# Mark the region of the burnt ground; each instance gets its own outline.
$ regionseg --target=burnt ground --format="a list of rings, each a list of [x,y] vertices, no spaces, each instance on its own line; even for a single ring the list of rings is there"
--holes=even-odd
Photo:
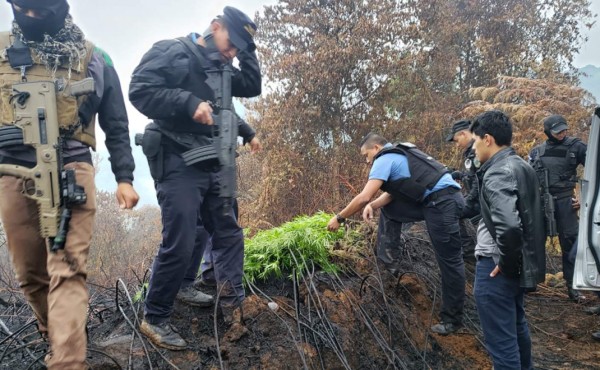
[[[421,225],[417,224],[406,234],[403,273],[396,277],[378,268],[370,251],[374,236],[367,230],[366,239],[335,247],[340,263],[347,267],[337,276],[322,274],[316,267],[306,272],[295,282],[285,277],[247,286],[247,297],[242,307],[244,324],[226,325],[213,309],[198,309],[177,303],[172,322],[191,345],[188,350],[180,352],[154,349],[135,329],[141,314],[140,303],[130,299],[138,284],[128,286],[119,281],[114,288],[91,286],[89,329],[90,344],[89,361],[93,369],[169,369],[301,369],[491,369],[491,364],[484,349],[472,294],[473,268],[467,267],[468,282],[465,327],[459,334],[446,337],[430,334],[428,328],[436,322],[440,299],[440,281],[432,249]],[[600,367],[600,343],[592,342],[590,333],[600,329],[600,317],[586,315],[581,308],[600,303],[595,296],[582,305],[568,301],[564,284],[550,275],[547,283],[526,298],[529,323],[532,334],[535,368],[540,369],[591,369]],[[47,345],[37,334],[31,319],[31,314],[20,293],[8,289],[0,290],[0,369],[40,369]],[[560,265],[559,256],[551,256],[548,268],[554,273]],[[275,311],[269,308],[268,302],[277,302]]]

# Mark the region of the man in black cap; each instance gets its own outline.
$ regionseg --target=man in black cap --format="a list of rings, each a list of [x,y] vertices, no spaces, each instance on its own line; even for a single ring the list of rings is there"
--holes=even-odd
[[[14,95],[13,85],[25,80],[30,83],[53,81],[57,88],[56,107],[44,107],[49,111],[56,110],[63,146],[61,150],[65,169],[75,169],[76,183],[84,188],[87,198],[84,204],[74,205],[64,248],[49,254],[47,244],[40,231],[38,208],[35,201],[23,195],[24,179],[6,175],[0,176],[0,214],[8,243],[8,248],[18,281],[37,319],[39,332],[49,339],[53,351],[46,356],[46,364],[49,369],[86,369],[88,291],[86,285],[86,267],[96,210],[94,171],[90,149],[95,147],[95,115],[106,136],[106,145],[110,154],[112,170],[118,183],[116,195],[121,209],[134,207],[139,198],[132,186],[134,165],[130,144],[127,115],[119,80],[111,59],[106,53],[89,42],[69,14],[69,4],[64,0],[11,0],[14,17],[11,31],[0,34],[0,67],[0,165],[16,165],[32,168],[36,166],[36,152],[33,147],[8,141],[9,133],[14,133]],[[78,100],[64,93],[69,85],[88,77],[93,77],[96,91]]]
[[[253,97],[261,94],[261,76],[255,49],[254,36],[257,26],[246,14],[232,7],[225,7],[222,15],[214,19],[202,36],[194,32],[183,38],[159,41],[146,53],[132,75],[129,96],[131,102],[138,110],[153,120],[161,136],[157,149],[163,154],[148,157],[156,171],[153,176],[162,213],[163,239],[155,259],[144,309],[144,319],[140,327],[141,331],[159,346],[174,350],[186,349],[187,343],[171,326],[169,321],[176,298],[191,305],[206,306],[213,304],[213,297],[194,289],[192,281],[183,281],[195,253],[202,255],[204,251],[195,251],[195,244],[204,249],[205,243],[195,243],[198,229],[204,227],[211,237],[213,262],[218,286],[220,308],[225,318],[229,319],[245,297],[242,284],[244,247],[242,230],[237,222],[231,205],[227,206],[228,199],[219,197],[221,176],[220,167],[198,163],[187,166],[182,157],[183,153],[198,145],[203,146],[211,143],[214,130],[211,102],[215,102],[215,92],[207,83],[207,70],[221,69],[235,58],[239,59],[239,69],[232,67],[231,90],[234,97]]]
[[[479,160],[476,158],[473,146],[474,140],[473,135],[469,129],[471,121],[464,119],[455,122],[452,126],[449,133],[446,138],[446,142],[455,142],[457,147],[463,151],[462,171],[453,171],[452,176],[455,180],[461,180],[465,193],[465,207],[462,212],[460,225],[461,227],[461,241],[463,249],[463,257],[466,261],[470,261],[474,262],[474,256],[475,240],[469,235],[467,222],[472,222],[472,225],[477,225],[480,219],[479,197],[477,176],[476,173],[480,166]]]
[[[544,132],[548,139],[540,145],[533,148],[529,155],[529,161],[537,172],[540,179],[540,184],[545,184],[545,170],[548,174],[548,190],[554,199],[555,207],[554,215],[556,220],[558,235],[562,253],[563,271],[563,276],[566,282],[568,295],[571,300],[578,301],[584,299],[581,293],[572,288],[574,265],[568,258],[570,252],[578,235],[578,220],[577,211],[579,204],[574,195],[574,191],[577,181],[577,166],[585,164],[587,145],[577,138],[567,136],[568,125],[564,117],[560,115],[552,115],[543,120]]]

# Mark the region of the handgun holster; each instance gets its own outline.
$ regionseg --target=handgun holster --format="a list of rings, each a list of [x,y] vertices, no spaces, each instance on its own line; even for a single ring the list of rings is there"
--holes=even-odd
[[[157,182],[162,180],[164,173],[164,152],[162,144],[162,134],[158,125],[154,123],[151,123],[146,126],[142,141],[142,148],[143,152],[147,158],[150,171],[152,178]]]

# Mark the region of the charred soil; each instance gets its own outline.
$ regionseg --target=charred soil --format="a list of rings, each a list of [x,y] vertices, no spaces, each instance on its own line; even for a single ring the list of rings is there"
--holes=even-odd
[[[434,254],[422,225],[416,224],[406,234],[404,249],[404,266],[399,276],[393,276],[376,264],[372,252],[372,235],[365,231],[366,238],[356,245],[337,245],[346,257],[339,261],[345,268],[336,276],[323,273],[316,266],[303,272],[298,279],[281,278],[250,284],[238,318],[240,322],[226,323],[213,308],[201,309],[176,303],[172,323],[189,343],[188,350],[177,352],[154,348],[137,330],[142,312],[140,302],[133,302],[125,284],[119,281],[115,288],[91,287],[89,330],[90,345],[89,362],[93,369],[169,369],[301,369],[491,369],[491,364],[485,350],[472,294],[473,266],[467,265],[467,297],[465,311],[465,327],[456,334],[447,337],[431,334],[429,327],[436,323],[441,297],[439,275]],[[582,305],[568,301],[565,286],[558,282],[553,286],[542,284],[536,293],[528,294],[526,304],[533,344],[535,367],[539,369],[590,369],[600,367],[600,344],[592,341],[590,334],[600,329],[600,318],[583,313],[582,306],[600,304],[595,295]],[[0,317],[5,326],[0,329],[0,369],[43,369],[42,360],[48,346],[37,334],[30,312],[19,293],[6,290],[0,293]],[[549,268],[557,270],[558,257],[550,257]]]

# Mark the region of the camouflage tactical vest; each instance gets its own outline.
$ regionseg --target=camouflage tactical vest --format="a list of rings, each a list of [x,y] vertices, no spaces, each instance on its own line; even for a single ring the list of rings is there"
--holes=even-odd
[[[87,98],[86,95],[78,98],[66,95],[63,91],[58,91],[56,95],[59,127],[74,133],[69,138],[79,141],[95,149],[96,142],[95,137],[95,115],[90,122],[80,122],[79,114],[79,108]],[[14,38],[9,32],[1,32],[0,37],[0,126],[14,125],[14,108],[10,101],[12,94],[12,85],[21,82],[21,74],[19,69],[12,68],[7,57],[6,49],[12,45]],[[86,41],[87,56],[81,64],[81,69],[71,68],[70,79],[68,67],[64,66],[59,66],[55,74],[54,81],[63,79],[67,85],[71,82],[77,82],[87,77],[89,64],[95,46],[91,42]],[[45,81],[53,80],[50,71],[39,60],[32,49],[31,56],[35,64],[27,69],[26,76],[28,82]]]

